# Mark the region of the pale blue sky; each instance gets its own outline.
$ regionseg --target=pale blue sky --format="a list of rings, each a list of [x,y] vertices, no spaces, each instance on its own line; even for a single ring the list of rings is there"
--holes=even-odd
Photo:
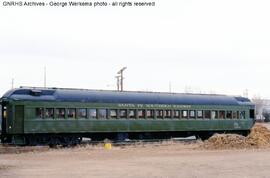
[[[22,85],[33,86],[43,86],[43,67],[47,66],[47,87],[63,87],[105,89],[116,89],[116,83],[115,74],[123,65],[128,68],[125,72],[125,90],[169,91],[169,82],[173,92],[183,92],[191,87],[193,91],[207,93],[212,92],[233,95],[242,95],[244,90],[248,89],[250,98],[257,94],[263,97],[270,98],[270,87],[268,83],[270,74],[270,10],[270,2],[259,0],[231,0],[225,1],[211,0],[156,0],[156,7],[149,8],[136,8],[132,7],[124,8],[53,8],[7,7],[0,6],[0,94],[11,88],[11,79],[15,78],[15,88]]]

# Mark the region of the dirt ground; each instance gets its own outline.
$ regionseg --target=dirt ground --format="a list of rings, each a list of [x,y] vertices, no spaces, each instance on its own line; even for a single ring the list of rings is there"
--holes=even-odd
[[[189,178],[252,178],[261,177],[270,178],[270,149],[248,149],[226,150],[207,150],[200,147],[203,142],[198,141],[194,143],[183,143],[167,142],[160,144],[140,144],[128,146],[113,146],[111,150],[106,150],[103,145],[91,146],[84,146],[72,148],[53,149],[43,148],[32,149],[28,152],[22,151],[21,153],[15,152],[11,152],[7,154],[0,154],[0,178],[54,178],[93,177],[116,178],[120,177],[135,178],[176,178],[180,177]]]

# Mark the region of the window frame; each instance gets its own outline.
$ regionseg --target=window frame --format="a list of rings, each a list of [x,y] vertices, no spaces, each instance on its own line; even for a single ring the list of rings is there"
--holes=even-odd
[[[188,110],[181,110],[181,118],[186,119],[188,119],[188,114],[189,116]],[[184,115],[184,113],[185,113],[185,114]],[[186,115],[186,116],[185,117],[185,115]]]
[[[88,118],[91,119],[98,119],[98,113],[97,108],[88,108]],[[95,117],[93,117],[92,113],[91,115],[92,112],[90,111],[95,111]]]
[[[77,117],[76,108],[67,108],[66,110],[67,118],[70,119],[76,119]],[[74,111],[75,117],[69,117],[69,110],[72,110],[70,109],[74,109],[75,113]]]
[[[122,119],[127,119],[128,117],[128,113],[127,109],[120,109],[118,110],[119,118]],[[125,115],[123,116],[121,115],[121,111],[124,111],[125,113]]]
[[[78,108],[76,109],[77,113],[77,118],[80,119],[87,119],[88,117],[87,112],[88,114],[87,109],[88,108]],[[80,110],[85,110],[85,117],[81,117],[80,114]]]
[[[127,113],[128,119],[136,119],[137,118],[136,113],[136,109],[128,109]],[[134,116],[132,116],[131,118],[130,113],[132,110],[134,112]]]
[[[169,109],[165,109],[164,112],[164,118],[167,119],[172,119],[172,110]]]
[[[203,119],[204,115],[204,114],[203,110],[196,110],[196,118],[201,119]],[[197,113],[201,112],[201,116],[199,116],[199,114]]]
[[[146,110],[144,109],[138,109],[137,112],[137,118],[140,119],[145,119],[146,117]],[[139,112],[142,111],[142,116],[139,115]]]
[[[216,110],[211,110],[211,119],[218,119],[218,115],[220,113]],[[213,117],[213,113],[215,113],[214,116],[216,117]]]
[[[155,118],[158,119],[163,119],[164,117],[164,110],[160,109],[156,109],[155,112]],[[160,114],[161,112],[161,116]]]
[[[181,110],[173,110],[172,113],[172,115],[174,119],[178,119],[181,118]],[[174,113],[178,112],[178,116],[176,116],[176,114]]]
[[[232,119],[232,110],[227,110],[226,113],[226,119]],[[228,117],[228,115],[230,112],[231,117]]]
[[[98,108],[97,111],[97,119],[107,119],[108,117],[108,109],[104,108]],[[105,117],[99,117],[101,116],[101,112],[99,111],[105,111]]]
[[[239,111],[232,111],[232,119],[239,119]]]
[[[153,109],[147,109],[145,115],[146,113],[146,118],[149,119],[154,119],[155,117],[155,110]],[[148,115],[148,112],[150,112],[150,115]]]
[[[66,117],[66,108],[62,107],[58,107],[60,108],[55,108],[55,118],[58,119],[65,119]],[[63,116],[60,111],[64,111],[64,112]],[[63,117],[59,117],[60,113]],[[56,112],[59,111],[59,113]]]
[[[243,110],[239,112],[239,119],[246,119],[246,112],[244,111]],[[243,116],[242,118],[241,116]],[[243,114],[243,115],[242,114]]]
[[[117,119],[118,117],[118,109],[109,109],[108,113],[109,111],[108,116],[110,119]],[[115,116],[113,115],[112,117],[111,112],[114,111],[115,112]]]
[[[226,119],[226,111],[224,110],[219,110],[218,113],[218,118],[221,119]],[[223,115],[223,117],[221,117],[219,116]],[[221,114],[222,113],[224,114]]]
[[[44,112],[45,110],[44,114],[44,118],[47,119],[54,119],[55,117],[55,109],[53,108],[45,108]],[[47,117],[46,114],[47,109],[48,111],[51,110],[52,112],[52,117]]]
[[[189,119],[196,119],[196,110],[190,110],[189,109],[188,114]],[[191,116],[191,114],[193,111],[194,116]]]
[[[38,107],[36,108],[35,109],[35,118],[38,119],[45,119],[45,109],[42,107]],[[37,117],[37,109],[41,109],[41,114],[40,112],[41,117]],[[1,107],[1,109],[2,109],[2,108]],[[2,116],[2,113],[1,114]],[[0,124],[1,124],[1,123],[0,122]]]
[[[211,110],[204,110],[204,119],[211,119]],[[208,114],[209,112],[209,116],[208,118]]]

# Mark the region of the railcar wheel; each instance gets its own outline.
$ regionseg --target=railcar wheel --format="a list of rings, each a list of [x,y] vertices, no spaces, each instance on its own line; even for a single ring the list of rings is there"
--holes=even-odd
[[[82,139],[82,137],[70,136],[64,136],[63,138],[62,136],[60,140],[59,138],[60,143],[58,144],[60,144],[64,147],[73,146],[75,146],[81,143]]]
[[[58,146],[56,145],[60,145],[61,142],[59,138],[57,137],[51,137],[49,142],[49,146],[52,148],[54,148]]]
[[[28,135],[26,138],[26,144],[30,146],[34,146],[38,145],[38,140],[36,136],[32,135]]]
[[[129,137],[128,133],[117,133],[116,138],[116,140],[121,141],[123,141],[129,138]]]

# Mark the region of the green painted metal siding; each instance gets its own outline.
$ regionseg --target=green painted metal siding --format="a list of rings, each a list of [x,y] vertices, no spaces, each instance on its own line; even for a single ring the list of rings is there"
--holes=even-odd
[[[237,119],[231,120],[197,120],[193,119],[179,120],[122,120],[119,119],[115,120],[84,120],[46,120],[48,121],[40,120],[33,120],[25,121],[25,133],[63,133],[98,132],[146,132],[169,131],[208,131],[237,130],[249,130],[253,124],[252,120]]]
[[[18,115],[12,115],[16,120],[14,122],[12,117],[10,120],[15,127],[14,133],[60,133],[101,132],[146,132],[169,131],[206,131],[237,130],[248,130],[254,125],[254,120],[248,119],[250,106],[221,106],[193,105],[186,106],[164,105],[156,106],[158,105],[146,105],[136,106],[124,104],[88,103],[54,102],[35,102],[13,101],[13,106],[16,105],[24,106],[24,118],[21,117],[22,112]],[[186,110],[220,110],[245,111],[245,119],[158,119],[154,118],[146,119],[76,119],[38,119],[35,115],[35,109],[40,107],[45,108],[95,108],[118,109],[158,109],[165,110],[169,109]]]
[[[15,105],[14,118],[13,134],[14,133],[23,133],[24,123],[24,106],[22,105]]]

